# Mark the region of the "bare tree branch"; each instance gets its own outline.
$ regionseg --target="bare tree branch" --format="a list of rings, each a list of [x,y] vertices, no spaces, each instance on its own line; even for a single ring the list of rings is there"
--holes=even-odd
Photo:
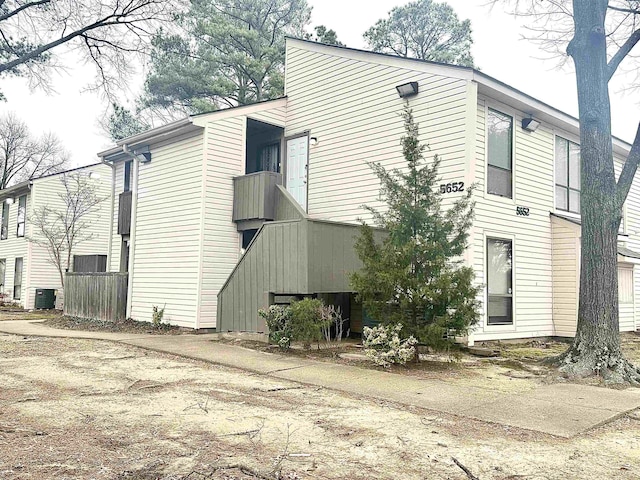
[[[622,208],[632,184],[640,162],[640,125],[639,125],[632,148],[625,162],[624,166],[617,183],[617,191],[618,203],[621,209]]]
[[[640,40],[640,29],[633,31],[633,33],[620,48],[617,52],[611,59],[608,64],[608,79],[610,80],[616,71],[620,64],[628,55]]]

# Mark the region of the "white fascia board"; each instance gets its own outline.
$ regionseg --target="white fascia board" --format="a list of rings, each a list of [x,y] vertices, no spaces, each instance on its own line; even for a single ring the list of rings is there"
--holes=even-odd
[[[277,99],[241,106],[219,110],[205,114],[202,114],[191,117],[192,124],[203,128],[210,122],[225,119],[242,115],[245,116],[251,117],[252,114],[281,107],[286,107],[287,103],[287,97],[283,97]]]

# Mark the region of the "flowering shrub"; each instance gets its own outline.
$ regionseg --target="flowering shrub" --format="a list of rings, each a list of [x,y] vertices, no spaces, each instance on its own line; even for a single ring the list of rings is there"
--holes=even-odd
[[[403,327],[401,323],[395,325],[379,325],[372,328],[364,327],[363,332],[363,345],[365,349],[365,355],[372,360],[378,365],[386,368],[394,364],[400,364],[404,365],[416,355],[416,347],[417,341],[413,336],[403,339],[399,336]]]
[[[272,305],[267,309],[259,309],[258,314],[265,319],[269,332],[269,339],[272,344],[276,344],[283,350],[289,349],[293,339],[292,320],[292,314],[290,306]]]

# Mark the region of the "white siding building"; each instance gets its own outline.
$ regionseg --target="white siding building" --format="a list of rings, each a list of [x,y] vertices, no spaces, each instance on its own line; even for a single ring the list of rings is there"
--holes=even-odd
[[[50,260],[47,249],[29,240],[37,237],[38,233],[29,220],[35,210],[39,210],[44,205],[56,211],[65,204],[62,198],[64,186],[60,179],[67,175],[92,175],[92,181],[97,185],[97,194],[105,200],[85,218],[90,221],[91,239],[81,243],[72,253],[77,256],[102,256],[106,262],[110,232],[109,227],[110,216],[111,174],[110,167],[101,163],[31,180],[0,191],[1,214],[2,224],[0,239],[0,289],[5,301],[18,303],[28,310],[36,307],[36,289],[52,290],[56,292],[57,308],[61,307],[63,300],[60,277],[57,268]]]
[[[343,303],[353,312],[352,332],[362,327],[358,306],[340,294],[350,294],[346,274],[354,268],[350,228],[368,215],[361,205],[380,207],[379,183],[366,162],[379,162],[387,168],[405,166],[399,141],[404,132],[400,114],[404,104],[397,87],[404,85],[418,90],[407,98],[430,154],[441,157],[442,186],[452,185],[444,203],[449,204],[475,183],[476,214],[465,259],[475,270],[477,283],[483,286],[481,320],[470,340],[574,335],[576,324],[580,251],[578,120],[471,68],[444,65],[298,40],[287,39],[285,98],[192,117],[124,140],[100,156],[115,164],[116,193],[124,192],[124,165],[128,163],[131,226],[126,233],[113,231],[110,269],[129,270],[129,316],[149,322],[153,306],[166,306],[165,319],[187,327],[264,331],[254,308],[276,301],[276,296],[317,294]],[[640,321],[636,305],[640,298],[640,236],[640,181],[635,182],[629,195],[619,242],[621,329],[636,330]],[[615,163],[618,173],[631,145],[614,138]],[[345,238],[339,246],[335,240],[338,231]],[[121,248],[129,243],[129,255]]]

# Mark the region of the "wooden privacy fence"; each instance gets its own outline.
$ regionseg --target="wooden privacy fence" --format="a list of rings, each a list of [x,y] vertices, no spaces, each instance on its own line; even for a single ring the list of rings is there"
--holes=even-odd
[[[64,314],[70,316],[107,321],[123,320],[126,316],[128,275],[120,273],[67,273],[65,278],[64,305]]]

